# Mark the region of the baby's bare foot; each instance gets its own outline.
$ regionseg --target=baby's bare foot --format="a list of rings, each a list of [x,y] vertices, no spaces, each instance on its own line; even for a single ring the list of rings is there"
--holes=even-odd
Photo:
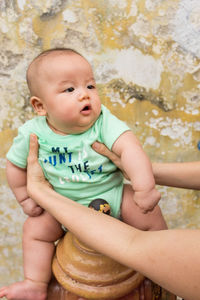
[[[23,281],[15,283],[9,286],[3,287],[0,290],[0,298],[6,297],[9,300],[43,300],[47,299],[47,283],[38,282],[27,279]]]

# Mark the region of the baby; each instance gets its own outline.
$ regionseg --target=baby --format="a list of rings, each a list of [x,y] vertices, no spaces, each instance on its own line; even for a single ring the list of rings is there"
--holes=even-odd
[[[109,112],[107,108],[102,105],[98,94],[92,69],[88,61],[79,53],[71,49],[61,48],[44,51],[35,58],[29,66],[27,72],[27,81],[31,96],[30,101],[38,116],[26,122],[19,130],[18,135],[14,140],[13,144],[7,155],[7,174],[8,182],[23,210],[28,217],[24,224],[23,235],[24,280],[0,289],[0,297],[4,296],[10,299],[44,300],[47,296],[47,289],[51,276],[51,263],[55,247],[53,243],[63,235],[62,226],[49,214],[40,207],[28,196],[26,186],[26,166],[29,147],[29,139],[30,133],[35,133],[38,137],[40,146],[39,153],[39,160],[47,179],[56,191],[65,196],[86,206],[96,198],[101,198],[107,201],[111,208],[111,215],[133,226],[143,230],[157,230],[166,229],[166,225],[161,212],[157,204],[160,198],[160,194],[155,188],[155,183],[150,162],[137,139],[128,127]],[[91,145],[97,140],[103,143],[121,158],[124,169],[131,181],[131,185],[123,183],[123,176],[113,163],[93,150]]]

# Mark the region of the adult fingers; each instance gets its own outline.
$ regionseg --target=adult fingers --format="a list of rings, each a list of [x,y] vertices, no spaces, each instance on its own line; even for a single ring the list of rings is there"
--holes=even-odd
[[[121,170],[125,178],[129,180],[129,178],[125,171],[124,171],[123,167],[121,163],[121,158],[111,151],[103,144],[99,142],[95,141],[92,146],[93,150],[94,150],[100,154],[107,157],[109,159]]]
[[[94,150],[100,154],[105,156],[109,158],[114,164],[116,164],[117,167],[121,168],[120,159],[118,156],[111,151],[103,144],[96,141],[92,146],[93,150]]]
[[[29,147],[28,164],[29,165],[36,162],[38,159],[38,140],[36,135],[35,134],[31,134],[30,137]]]

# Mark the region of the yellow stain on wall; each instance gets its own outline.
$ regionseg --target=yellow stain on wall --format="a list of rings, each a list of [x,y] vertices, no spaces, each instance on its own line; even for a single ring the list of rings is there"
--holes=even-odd
[[[17,8],[9,1],[5,1],[0,22],[2,32],[1,36],[0,75],[1,82],[0,87],[2,91],[0,103],[1,123],[0,139],[1,143],[0,152],[1,165],[0,172],[0,200],[1,232],[5,238],[0,253],[0,263],[4,270],[0,276],[0,284],[6,284],[22,278],[20,243],[23,215],[14,197],[8,188],[5,173],[5,155],[11,144],[21,120],[30,118],[31,113],[24,108],[27,104],[28,95],[24,87],[24,73],[26,69],[26,65],[38,52],[54,46],[60,47],[72,44],[77,50],[86,54],[98,69],[100,82],[98,86],[102,102],[117,116],[128,124],[141,142],[146,152],[153,161],[167,161],[200,160],[200,152],[197,147],[200,129],[200,98],[199,93],[200,75],[195,77],[192,71],[196,69],[200,63],[200,59],[173,39],[174,28],[173,23],[177,12],[183,0],[159,0],[155,1],[139,0],[101,0],[87,0],[67,1],[56,10],[55,1],[48,0],[40,1],[26,0],[23,9]],[[186,227],[191,228],[198,227],[200,222],[200,209],[199,192],[160,187],[162,195],[161,206],[170,227]],[[154,90],[135,83],[133,80],[129,82],[119,76],[118,72],[115,68],[115,53],[125,53],[130,49],[142,53],[141,58],[148,58],[160,63],[158,88]],[[141,77],[145,76],[149,71],[141,62],[142,70],[137,70]],[[75,16],[74,21],[63,17],[65,10]],[[48,15],[41,12],[41,6],[44,1],[44,8],[54,13]],[[20,105],[19,97],[25,97]],[[63,1],[58,1],[58,6]],[[15,94],[16,84],[18,89]]]
[[[60,13],[50,20],[49,22],[48,19],[46,21],[42,21],[40,17],[36,16],[33,20],[33,28],[36,35],[41,39],[42,43],[42,49],[45,50],[51,48],[51,43],[52,39],[56,38],[57,39],[64,39],[64,25],[62,17],[62,13]]]
[[[79,3],[74,5],[83,9],[85,18],[87,19],[90,24],[92,24],[98,38],[103,48],[117,49],[121,49],[123,47],[121,41],[123,34],[126,33],[128,28],[133,24],[135,20],[135,16],[128,16],[130,10],[131,2],[132,1],[128,1],[126,7],[123,11],[123,14],[121,15],[118,14],[119,11],[117,5],[111,9],[106,1],[101,2],[97,0],[93,1],[83,1],[83,0]]]
[[[15,137],[17,133],[17,131],[16,130],[6,129],[2,131],[0,131],[0,141],[4,141],[1,143],[0,152],[0,157],[5,157],[6,154],[8,150],[12,144],[14,136]]]

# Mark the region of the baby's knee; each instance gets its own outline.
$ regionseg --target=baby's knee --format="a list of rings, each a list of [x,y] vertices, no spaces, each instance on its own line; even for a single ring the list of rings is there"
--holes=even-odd
[[[23,236],[32,236],[36,234],[37,234],[38,228],[39,230],[38,226],[39,228],[40,226],[40,230],[42,230],[41,225],[38,219],[38,217],[28,217],[24,223],[23,228]]]
[[[60,238],[63,234],[63,229],[62,229],[60,224],[52,217],[46,213],[43,213],[43,214],[37,217],[28,217],[24,224],[23,229],[23,234],[24,238],[36,239],[49,242],[53,242]]]

